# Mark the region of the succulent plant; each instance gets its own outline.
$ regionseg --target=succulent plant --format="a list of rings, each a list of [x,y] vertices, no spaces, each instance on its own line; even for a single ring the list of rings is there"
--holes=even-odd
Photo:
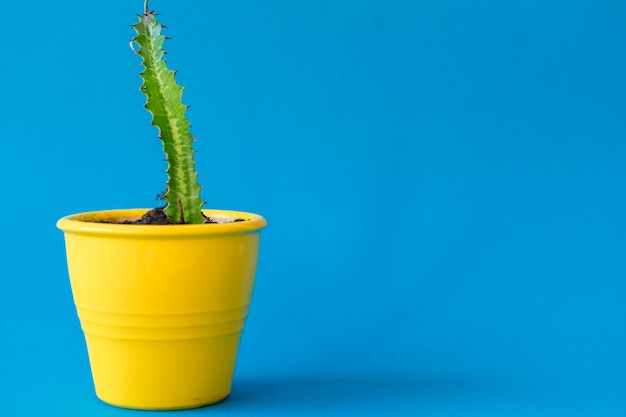
[[[157,21],[156,13],[148,9],[148,0],[144,4],[144,13],[138,16],[139,22],[133,25],[136,35],[131,42],[131,48],[142,58],[144,69],[140,72],[143,82],[140,89],[147,97],[145,107],[152,115],[151,124],[157,127],[167,162],[167,190],[162,194],[167,204],[163,212],[175,223],[188,223],[193,224],[204,223],[206,219],[202,212],[203,201],[200,195],[201,187],[198,181],[198,174],[196,170],[193,145],[195,138],[190,132],[191,124],[186,116],[187,106],[182,102],[183,87],[176,82],[176,72],[168,69],[163,45],[167,37],[162,34],[164,26]]]

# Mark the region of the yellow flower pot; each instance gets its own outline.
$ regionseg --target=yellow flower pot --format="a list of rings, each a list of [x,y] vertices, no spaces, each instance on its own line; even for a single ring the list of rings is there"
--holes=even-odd
[[[65,217],[56,224],[64,232],[70,281],[77,311],[86,340],[96,393],[101,400],[115,406],[137,409],[164,410],[193,408],[218,402],[230,394],[240,338],[251,302],[258,257],[260,231],[267,223],[261,216],[249,213],[215,210],[205,210],[208,216],[246,219],[240,222],[196,225],[137,225],[102,223],[102,220],[136,219],[149,209],[134,209],[83,213]]]

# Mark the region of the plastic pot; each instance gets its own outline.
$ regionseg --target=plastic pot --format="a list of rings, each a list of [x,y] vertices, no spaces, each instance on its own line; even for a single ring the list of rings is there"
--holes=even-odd
[[[244,327],[252,296],[258,259],[260,232],[267,222],[261,216],[249,213],[207,209],[206,215],[232,219],[241,218],[245,221],[199,225],[138,225],[102,223],[113,220],[136,219],[149,209],[132,209],[83,213],[64,217],[56,224],[65,234],[68,267],[73,297],[86,341],[96,394],[104,402],[124,408],[158,410],[194,408],[222,401],[230,393],[241,334]]]

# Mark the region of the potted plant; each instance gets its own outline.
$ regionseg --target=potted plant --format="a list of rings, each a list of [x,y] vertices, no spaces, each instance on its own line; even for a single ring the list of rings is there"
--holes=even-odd
[[[76,214],[61,218],[56,225],[64,232],[69,274],[74,300],[86,341],[96,393],[104,402],[124,408],[161,410],[193,408],[217,402],[227,397],[230,392],[239,342],[250,304],[257,264],[260,230],[267,224],[263,217],[251,213],[220,210],[204,210],[197,178],[190,126],[182,99],[182,88],[176,83],[175,73],[167,68],[164,58],[162,26],[145,0],[143,13],[134,27],[136,35],[130,45],[142,59],[143,65],[141,90],[147,97],[145,108],[153,115],[152,124],[158,128],[168,166],[164,208],[111,210]]]

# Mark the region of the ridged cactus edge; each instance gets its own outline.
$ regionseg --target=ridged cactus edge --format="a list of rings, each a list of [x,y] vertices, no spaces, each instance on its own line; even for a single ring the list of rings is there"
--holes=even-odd
[[[142,59],[143,69],[140,74],[143,81],[140,89],[146,96],[145,108],[152,114],[151,124],[157,127],[167,162],[167,189],[163,195],[167,204],[163,211],[175,223],[203,224],[206,219],[202,213],[203,200],[200,195],[201,187],[198,182],[198,176],[195,166],[193,143],[195,139],[190,130],[192,126],[186,116],[187,106],[182,102],[183,88],[175,81],[176,72],[168,69],[163,45],[167,37],[162,34],[164,26],[158,22],[155,13],[148,10],[146,1],[143,14],[138,16],[140,21],[133,26],[136,34],[132,41],[139,48],[133,48]]]

